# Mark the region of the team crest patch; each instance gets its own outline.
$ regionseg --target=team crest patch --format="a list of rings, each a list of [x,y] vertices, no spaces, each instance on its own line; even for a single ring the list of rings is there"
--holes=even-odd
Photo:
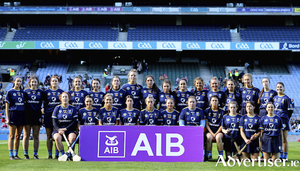
[[[86,113],[83,113],[83,116],[86,116]]]

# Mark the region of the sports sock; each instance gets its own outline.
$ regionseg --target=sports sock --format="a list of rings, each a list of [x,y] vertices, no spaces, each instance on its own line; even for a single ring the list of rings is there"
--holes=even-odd
[[[13,150],[9,150],[9,153],[10,157],[13,156]]]
[[[52,150],[48,150],[48,155],[51,156],[52,156]]]
[[[261,156],[263,159],[263,152],[261,152]]]
[[[18,156],[18,150],[14,150],[15,156]]]
[[[55,156],[59,156],[59,150],[56,149]]]
[[[219,155],[220,157],[220,155],[223,156],[223,149],[222,151],[218,151]]]
[[[284,158],[284,155],[282,150],[280,153],[280,158]]]
[[[24,151],[24,155],[28,155],[28,149],[25,149]]]
[[[62,154],[60,155],[64,155],[65,154],[64,150],[62,150],[58,151]]]
[[[38,150],[34,150],[34,155],[35,157],[38,153]]]
[[[209,151],[209,152],[208,156],[212,157],[212,151]]]
[[[209,151],[205,151],[205,157],[208,157]]]
[[[284,152],[283,158],[286,159],[287,159],[288,153],[289,152]]]

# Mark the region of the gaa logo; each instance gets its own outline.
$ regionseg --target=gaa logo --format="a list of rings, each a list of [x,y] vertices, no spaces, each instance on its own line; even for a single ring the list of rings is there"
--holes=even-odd
[[[142,42],[138,43],[138,48],[141,49],[152,49],[152,47],[149,43],[145,42]]]
[[[98,136],[98,158],[125,158],[125,148],[126,136],[126,132],[124,131],[99,131]]]
[[[103,47],[101,43],[99,42],[93,42],[89,43],[89,48],[96,49],[103,49]]]
[[[66,42],[64,45],[65,48],[73,49],[72,48],[74,49],[79,48],[77,44],[78,43],[72,42]]]
[[[273,49],[275,48],[271,45],[273,44],[267,43],[261,43],[260,46],[261,49]]]
[[[41,49],[42,48],[50,49],[55,47],[54,46],[52,42],[42,42],[40,45]]]
[[[212,43],[211,46],[211,48],[216,49],[225,49],[224,45],[221,43]]]
[[[234,46],[238,49],[250,49],[250,48],[247,43],[238,43]]]
[[[172,43],[163,43],[162,46],[164,48],[176,48],[176,46]]]
[[[201,49],[200,45],[197,43],[187,43],[187,48],[190,49]]]
[[[113,46],[115,48],[122,49],[126,49],[127,47],[125,43],[114,43]]]

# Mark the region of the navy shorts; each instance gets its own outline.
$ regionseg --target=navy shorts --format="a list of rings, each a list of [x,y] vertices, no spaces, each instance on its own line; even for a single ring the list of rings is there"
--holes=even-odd
[[[270,137],[272,136],[263,135],[262,142],[262,151],[268,153],[279,153],[281,150],[281,140],[280,136]]]
[[[247,146],[244,150],[243,152],[248,153],[259,153],[260,149],[259,148],[259,140],[258,138],[254,140],[249,144]],[[241,147],[239,148],[243,148],[246,144],[244,140],[242,140]],[[249,137],[248,139],[250,139]]]
[[[240,111],[240,115],[244,116],[245,115],[247,114],[246,108],[244,107],[242,107]]]
[[[44,124],[45,128],[53,128],[52,113],[45,113],[44,118]]]
[[[263,117],[267,115],[268,113],[266,109],[260,109],[259,114],[260,117]]]
[[[234,144],[234,142],[230,139],[232,138],[223,138],[224,146],[224,150],[226,151],[233,152],[237,152],[237,150]],[[241,149],[241,145],[240,147],[242,139],[239,137],[240,138],[236,138],[235,140],[240,149]]]
[[[42,120],[41,111],[26,111],[25,114],[25,119],[26,125],[42,125],[41,118]]]
[[[67,138],[70,133],[76,133],[74,134],[78,135],[78,132],[74,130],[67,130],[65,133],[65,134]],[[54,140],[54,136],[53,138],[54,134],[58,133],[58,130],[54,129],[52,133],[52,137]],[[62,135],[62,137],[64,141],[64,137]]]
[[[289,119],[281,117],[282,122],[284,129],[282,130],[286,130],[290,131],[289,120]]]
[[[11,125],[20,126],[24,126],[26,124],[25,121],[25,112],[23,111],[9,111],[9,123],[7,124]]]

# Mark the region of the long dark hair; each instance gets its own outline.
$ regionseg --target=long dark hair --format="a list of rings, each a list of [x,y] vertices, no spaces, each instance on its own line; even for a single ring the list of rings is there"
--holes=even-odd
[[[151,77],[152,78],[154,82],[152,88],[153,91],[156,92],[159,90],[158,86],[156,85],[154,76],[150,75],[148,75],[147,77],[146,75],[145,82],[147,81],[147,78]]]
[[[228,87],[225,92],[225,103],[227,100],[227,98],[229,94],[230,93]],[[230,80],[229,78],[226,82],[226,88],[227,86],[228,81],[232,81],[236,87],[236,83],[235,80],[234,80],[230,78]],[[235,86],[234,89],[234,97],[236,97],[236,93],[237,93],[235,89]]]
[[[162,86],[162,91],[163,89],[163,84],[166,83],[164,84],[169,84],[170,85],[170,89],[169,92],[166,93],[171,93],[172,91],[172,82],[168,79],[167,79],[163,81]]]
[[[120,83],[118,90],[120,90],[121,86],[121,78],[118,76],[114,76],[111,81],[111,86],[109,90],[109,91],[113,90],[113,82],[114,78],[115,78],[119,79]]]
[[[100,85],[99,89],[101,92],[101,83],[100,79],[96,78],[94,78],[91,83],[93,83],[93,81],[98,81]],[[90,86],[92,87],[91,90],[93,91],[94,90],[92,85]]]
[[[256,103],[260,104],[260,98],[261,98],[263,93],[264,93],[264,89],[263,87],[261,93],[260,91],[260,96],[259,95],[258,102]],[[265,77],[261,80],[265,79],[269,79],[268,80],[270,84],[270,79],[266,77]]]

